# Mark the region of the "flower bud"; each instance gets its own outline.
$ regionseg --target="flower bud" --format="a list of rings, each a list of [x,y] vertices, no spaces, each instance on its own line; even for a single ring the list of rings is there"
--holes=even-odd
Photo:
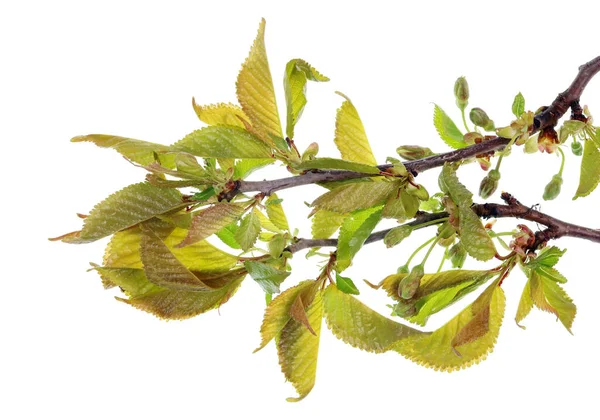
[[[456,105],[461,111],[465,109],[468,104],[469,94],[469,87],[467,81],[465,77],[459,77],[456,81],[454,87],[454,93],[456,100]]]
[[[442,239],[446,239],[452,236],[456,231],[454,227],[448,222],[445,222],[439,226],[438,231],[438,237]]]
[[[557,174],[552,177],[552,179],[546,186],[544,190],[543,199],[547,201],[555,199],[560,193],[563,180],[561,175]]]
[[[438,245],[442,247],[443,248],[445,248],[453,244],[456,238],[456,237],[455,233],[447,238],[441,239],[438,240]]]
[[[413,267],[410,273],[401,280],[399,285],[399,289],[398,291],[401,298],[407,300],[412,298],[416,293],[420,285],[420,281],[424,275],[424,268],[422,264],[420,264]]]
[[[436,154],[429,149],[430,148],[413,145],[403,145],[396,149],[397,153],[405,160],[415,160],[424,158],[430,156],[434,155]]]
[[[312,142],[314,143],[309,144],[305,151],[303,153],[301,158],[303,162],[304,161],[305,161],[313,159],[317,154],[319,150],[319,146],[316,142]]]
[[[582,144],[578,141],[573,141],[571,144],[571,149],[572,153],[576,156],[582,156],[583,152],[583,148]]]
[[[411,195],[417,198],[421,201],[427,201],[429,198],[429,194],[425,187],[424,186],[420,184],[416,186],[410,183],[408,183],[406,187],[406,192]]]
[[[477,132],[469,132],[465,134],[464,133],[463,139],[466,144],[470,145],[483,142],[484,137],[483,135]]]
[[[470,112],[469,117],[473,124],[482,128],[487,131],[494,131],[495,127],[494,123],[483,109],[479,108],[473,108]]]
[[[404,265],[397,268],[397,274],[405,274],[409,273],[409,269],[408,265]]]
[[[456,244],[449,249],[448,254],[454,268],[462,268],[467,256],[466,250],[465,249],[461,242],[457,242]]]
[[[485,171],[487,171],[490,169],[491,165],[491,163],[489,155],[484,155],[486,156],[481,156],[476,158],[476,159],[479,164],[481,169]]]
[[[486,199],[494,193],[498,186],[498,182],[500,178],[500,174],[498,170],[492,169],[482,180],[480,184],[479,193],[480,197]]]
[[[400,301],[395,305],[393,306],[393,310],[392,315],[397,316],[404,318],[408,318],[414,315],[418,312],[416,308],[415,302]]]

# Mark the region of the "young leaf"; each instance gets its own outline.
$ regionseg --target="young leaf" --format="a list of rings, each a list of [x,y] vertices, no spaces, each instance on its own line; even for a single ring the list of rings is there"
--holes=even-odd
[[[172,150],[186,152],[196,156],[207,158],[271,158],[271,148],[253,134],[239,127],[222,125],[206,127],[192,132],[171,146]]]
[[[447,115],[442,108],[434,104],[434,113],[433,120],[435,128],[443,141],[449,146],[455,149],[463,148],[468,145],[464,142],[463,135],[452,120]]]
[[[411,234],[413,230],[412,226],[406,225],[402,225],[393,228],[385,235],[384,239],[384,243],[388,249],[389,248],[397,245]]]
[[[584,197],[590,194],[597,186],[600,181],[600,152],[597,145],[591,140],[585,140],[583,155],[582,159],[579,185],[575,195],[573,198],[574,200],[580,197]]]
[[[243,122],[248,122],[249,118],[245,114],[239,106],[228,103],[220,103],[212,105],[207,105],[203,106],[196,104],[195,99],[192,97],[192,104],[195,112],[201,121],[209,125],[221,125],[236,126],[243,129],[247,126]]]
[[[345,219],[341,226],[338,238],[336,265],[336,271],[341,272],[350,266],[355,255],[360,249],[373,230],[377,225],[381,219],[382,207],[376,207],[352,213]]]
[[[346,170],[361,173],[379,175],[381,171],[375,166],[371,166],[366,164],[349,161],[341,159],[329,158],[316,158],[311,160],[305,161],[295,166],[295,169],[300,170],[318,169],[325,170]]]
[[[350,100],[341,93],[337,92],[341,96],[345,98],[345,100],[337,111],[336,120],[335,136],[334,141],[341,154],[342,159],[365,164],[375,166],[377,163],[370,146],[361,120],[356,109]]]
[[[516,118],[520,118],[523,113],[524,113],[525,109],[525,100],[520,91],[515,97],[512,106],[512,111]]]
[[[371,182],[356,182],[339,186],[317,198],[311,205],[319,210],[323,209],[333,211],[340,213],[349,213],[357,210],[361,210],[381,205],[386,201],[391,194],[396,192],[398,186],[396,182],[376,181]]]
[[[307,319],[314,332],[309,331],[302,323],[291,318],[281,331],[277,344],[279,362],[286,379],[291,382],[298,393],[298,397],[286,399],[291,402],[301,401],[312,389],[315,383],[320,332],[323,313],[323,306],[320,293],[317,293],[313,301],[306,311]]]
[[[459,209],[459,234],[463,245],[468,254],[480,261],[486,261],[492,258],[496,255],[496,251],[494,243],[484,227],[480,219],[470,207],[461,206]]]
[[[551,279],[541,275],[535,270],[530,272],[529,280],[531,291],[531,297],[535,306],[544,311],[555,314],[568,331],[572,334],[571,328],[576,314],[576,308],[571,299],[566,293],[556,282]]]
[[[346,216],[347,215],[327,210],[318,210],[312,218],[312,226],[311,231],[313,239],[325,239],[330,237],[339,228]]]
[[[530,313],[530,312],[533,307],[534,303],[531,296],[531,284],[529,278],[524,287],[519,303],[515,320],[517,324],[520,328],[525,329],[525,327],[519,323]]]
[[[147,220],[155,216],[185,206],[178,190],[157,187],[145,182],[131,185],[111,195],[94,207],[88,217],[84,219],[83,229],[76,235],[63,239],[64,242],[75,243],[85,243],[92,242]]]
[[[253,247],[257,239],[261,229],[260,221],[257,210],[254,209],[246,215],[242,220],[239,227],[235,233],[234,237],[243,250],[246,251]]]
[[[349,294],[355,295],[359,295],[360,293],[353,281],[350,278],[341,276],[336,271],[336,285],[339,290],[344,293]]]
[[[390,346],[402,338],[412,335],[423,335],[427,334],[391,320],[372,310],[354,297],[339,290],[339,286],[329,285],[323,295],[324,312],[326,323],[335,336],[351,346],[370,352],[379,353],[387,351]]]
[[[242,159],[236,161],[234,167],[234,179],[244,179],[255,171],[265,166],[272,164],[276,160],[272,159]]]
[[[452,200],[458,206],[470,207],[473,203],[473,194],[460,182],[456,173],[456,169],[449,164],[445,164],[442,169],[438,181],[441,190],[450,196]]]
[[[253,129],[261,139],[269,145],[273,144],[272,136],[283,138],[281,126],[270,69],[268,63],[264,39],[265,27],[266,22],[263,18],[260,23],[257,36],[237,78],[236,87],[237,98],[244,112],[250,120]],[[246,156],[250,157],[261,157],[259,156]]]
[[[408,193],[404,188],[400,188],[398,193],[390,195],[388,198],[382,213],[383,217],[396,219],[397,221],[402,222],[414,217],[420,206],[420,200],[415,196]]]
[[[492,349],[496,341],[503,318],[505,306],[505,297],[496,280],[482,294],[479,298],[446,324],[429,335],[412,335],[399,341],[393,345],[393,349],[414,362],[436,370],[451,371],[462,369],[483,360]]]
[[[175,167],[174,162],[174,156],[170,154],[163,154],[163,152],[169,152],[170,148],[164,145],[128,138],[110,135],[96,134],[89,134],[91,135],[78,136],[71,139],[72,142],[91,142],[102,148],[110,148],[114,149],[119,153],[128,159],[136,163],[143,165],[147,165],[156,161],[157,155],[161,165],[171,169]]]
[[[267,214],[270,220],[275,226],[284,231],[288,231],[290,230],[287,219],[280,200],[277,195],[273,192],[266,201],[265,205]]]
[[[266,230],[273,233],[280,233],[282,232],[265,214],[258,210],[256,210],[256,215],[258,216],[261,227]]]
[[[526,264],[528,267],[532,267],[534,268],[539,266],[552,267],[557,264],[560,258],[566,251],[566,249],[562,250],[554,246],[550,246],[542,249],[538,254],[538,256]]]
[[[307,102],[306,95],[306,84],[308,80],[318,82],[325,82],[330,80],[321,74],[308,63],[301,59],[292,59],[287,63],[284,76],[284,87],[287,109],[287,118],[286,135],[290,138],[294,138],[294,128],[300,117]]]
[[[275,294],[280,292],[279,286],[290,274],[290,272],[277,269],[271,265],[255,261],[245,261],[244,266],[250,275],[261,287],[266,293]]]
[[[235,233],[239,226],[235,223],[229,224],[231,225],[226,226],[216,233],[216,236],[224,243],[230,247],[234,249],[241,249],[241,246],[237,242],[235,238]]]
[[[205,239],[239,219],[245,211],[245,207],[241,204],[235,203],[220,202],[201,210],[194,214],[190,228],[187,235],[184,239],[177,247],[183,247]]]
[[[254,352],[258,351],[263,348],[274,338],[278,335],[291,318],[290,310],[298,295],[302,294],[302,301],[306,306],[311,304],[319,287],[319,283],[312,280],[306,280],[293,287],[289,288],[272,300],[265,310],[263,321],[260,329],[261,337],[261,342],[259,346]]]

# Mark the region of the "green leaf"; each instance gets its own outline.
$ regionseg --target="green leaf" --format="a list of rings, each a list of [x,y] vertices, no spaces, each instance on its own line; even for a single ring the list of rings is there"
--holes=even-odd
[[[271,148],[261,140],[251,133],[239,127],[221,125],[206,127],[192,132],[176,143],[171,146],[173,150],[186,152],[196,156],[207,158],[271,158]]]
[[[539,266],[552,267],[557,264],[560,258],[566,251],[566,249],[562,250],[554,246],[550,246],[542,249],[538,254],[538,256],[526,264],[529,267],[537,267]]]
[[[375,182],[358,182],[340,186],[318,197],[311,205],[319,210],[323,209],[333,211],[340,213],[349,213],[357,210],[361,210],[377,206],[384,204],[390,195],[396,192],[398,186],[396,182],[389,182],[383,181]]]
[[[411,335],[426,335],[426,334],[402,324],[393,321],[372,310],[354,297],[341,291],[337,286],[329,285],[323,295],[323,299],[325,319],[329,328],[337,338],[354,347],[367,351],[377,353],[386,352],[396,341]]]
[[[458,370],[477,363],[486,358],[488,353],[492,351],[498,336],[505,308],[505,297],[496,280],[471,304],[450,321],[430,334],[426,335],[412,335],[399,341],[393,345],[393,349],[414,362],[436,370],[449,371]]]
[[[590,194],[597,186],[600,181],[600,152],[597,145],[592,140],[585,140],[583,155],[582,159],[579,185],[575,195],[573,198],[574,200],[580,197],[584,197]]]
[[[286,399],[291,402],[301,401],[312,389],[315,383],[320,332],[323,313],[323,305],[320,293],[317,293],[313,301],[306,311],[306,316],[314,332],[308,330],[303,323],[291,318],[280,333],[277,343],[279,362],[286,379],[291,382],[298,393],[298,397]]]
[[[448,194],[457,206],[470,207],[473,203],[473,195],[459,180],[454,167],[449,164],[445,164],[442,169],[438,181],[440,188],[444,193]]]
[[[541,310],[555,314],[568,331],[572,334],[571,328],[576,314],[576,308],[571,299],[561,287],[553,280],[545,276],[541,275],[536,270],[530,272],[529,280],[531,291],[531,297],[535,305]]]
[[[258,210],[256,210],[256,213],[259,219],[260,224],[262,228],[267,230],[273,233],[280,233],[283,231],[273,223],[265,214]]]
[[[271,164],[276,161],[273,159],[242,159],[236,161],[234,167],[234,179],[244,179],[255,171],[263,167]]]
[[[362,247],[364,243],[381,219],[382,207],[377,207],[351,213],[342,224],[338,238],[336,265],[336,270],[342,272],[352,264],[352,259]]]
[[[459,234],[463,245],[468,254],[479,261],[486,261],[492,259],[496,254],[495,246],[491,238],[488,234],[480,219],[470,207],[461,206],[459,209]]]
[[[237,78],[236,87],[237,98],[244,112],[248,117],[256,134],[269,145],[273,144],[272,136],[283,138],[281,126],[272,79],[267,57],[264,38],[266,21],[262,19],[260,23],[257,36]],[[250,157],[262,157],[260,156],[246,156]]]
[[[236,241],[244,251],[247,251],[254,246],[260,232],[261,228],[259,216],[257,211],[254,209],[246,215],[242,220],[234,236]]]
[[[377,163],[368,141],[364,127],[357,111],[353,104],[347,97],[340,93],[335,92],[346,99],[337,111],[336,120],[335,136],[334,141],[344,160],[367,164],[376,167]]]
[[[169,168],[174,168],[174,156],[170,154],[163,154],[170,151],[170,147],[163,145],[129,138],[110,135],[96,134],[89,134],[91,135],[78,136],[71,139],[72,142],[91,142],[102,148],[110,148],[114,149],[119,153],[128,159],[136,163],[143,165],[147,165],[156,161],[156,157],[158,157],[162,166]]]
[[[408,225],[402,225],[391,229],[384,237],[384,243],[388,249],[397,245],[409,236],[413,232],[413,227]]]
[[[512,106],[512,111],[516,118],[520,118],[521,116],[525,111],[525,100],[520,91],[515,97]]]
[[[223,242],[230,247],[234,249],[241,249],[241,246],[237,242],[235,238],[235,233],[238,229],[238,225],[235,223],[226,226],[222,229],[216,233],[216,236]]]
[[[284,231],[288,231],[290,230],[286,216],[280,201],[283,201],[274,193],[267,198],[265,205],[267,214],[270,220],[275,226]]]
[[[212,105],[205,105],[203,106],[196,104],[195,99],[192,97],[192,102],[194,110],[200,120],[209,125],[221,125],[236,126],[240,128],[245,128],[246,124],[243,122],[248,122],[249,119],[240,107],[236,105],[228,103],[220,103]]]
[[[192,222],[187,235],[184,239],[177,247],[183,247],[205,239],[219,231],[226,226],[238,220],[245,211],[245,207],[238,203],[219,202],[209,207],[203,209],[195,213],[193,217]]]
[[[347,215],[327,210],[318,210],[312,218],[312,226],[311,231],[313,239],[325,239],[330,237],[341,225],[346,216]]]
[[[275,294],[280,292],[279,286],[290,274],[290,272],[277,269],[271,265],[255,261],[245,261],[244,266],[250,275],[261,287],[266,293]]]
[[[276,234],[270,239],[268,244],[269,254],[275,258],[279,258],[286,247],[288,243],[287,237],[282,234]]]
[[[354,283],[350,278],[341,276],[336,272],[336,285],[338,289],[342,292],[348,294],[357,295],[361,294]]]
[[[379,175],[381,171],[377,167],[355,162],[353,162],[341,159],[329,158],[316,158],[311,160],[305,161],[296,166],[295,169],[300,170],[318,169],[323,170],[346,170],[361,173]]]
[[[83,229],[79,232],[63,239],[64,242],[75,243],[85,243],[92,242],[147,220],[155,216],[183,207],[185,205],[178,190],[156,187],[146,182],[131,185],[111,195],[93,208],[88,217],[84,219]]]
[[[303,303],[310,306],[319,288],[319,283],[312,280],[307,280],[301,282],[297,285],[286,290],[272,300],[265,310],[263,321],[260,329],[261,335],[261,342],[258,348],[253,351],[255,352],[263,348],[274,338],[278,335],[291,318],[290,310],[299,295]]]
[[[409,194],[403,186],[398,192],[389,196],[383,210],[383,217],[395,219],[400,222],[403,222],[414,217],[420,206],[420,201],[416,196]]]
[[[534,303],[531,296],[531,283],[529,278],[524,287],[519,303],[515,320],[517,324],[520,328],[525,329],[525,327],[519,323],[530,313],[530,312],[533,307]]]
[[[567,282],[567,280],[562,274],[552,267],[549,267],[541,265],[534,268],[536,272],[540,275],[558,283],[563,283],[563,284]]]
[[[325,82],[330,80],[321,74],[308,63],[301,59],[292,59],[287,63],[284,76],[284,88],[286,100],[287,112],[287,122],[286,133],[289,138],[294,138],[294,128],[301,116],[304,108],[307,102],[306,95],[306,84],[308,80],[318,82]]]
[[[457,127],[453,121],[449,118],[442,108],[435,104],[434,105],[434,113],[433,120],[435,128],[443,141],[449,146],[455,149],[463,148],[468,145],[464,141],[462,132]]]

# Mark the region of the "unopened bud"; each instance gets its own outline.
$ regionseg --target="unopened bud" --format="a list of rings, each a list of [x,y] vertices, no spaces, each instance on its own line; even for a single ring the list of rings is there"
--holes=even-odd
[[[393,306],[393,310],[392,315],[399,316],[403,318],[408,318],[414,315],[418,312],[416,308],[415,302],[400,301],[395,305]]]
[[[500,178],[500,174],[498,170],[492,169],[482,180],[480,184],[479,193],[480,197],[486,199],[493,194],[496,190],[498,186],[498,182]]]
[[[555,199],[560,193],[563,180],[561,175],[557,174],[552,177],[552,179],[546,186],[544,190],[543,199],[547,201]]]
[[[405,160],[415,160],[424,158],[430,156],[434,155],[436,154],[429,149],[430,148],[413,145],[403,145],[396,149],[397,153]]]
[[[481,157],[477,157],[476,159],[479,164],[481,169],[485,171],[487,171],[489,170],[491,166],[491,162],[490,157],[486,155],[486,156]]]
[[[571,144],[571,149],[572,153],[576,156],[582,156],[583,152],[583,148],[582,144],[578,141],[573,141]]]
[[[456,231],[454,227],[448,222],[444,222],[443,224],[439,226],[438,231],[438,237],[441,239],[446,239],[452,236]]]
[[[465,109],[468,104],[469,94],[469,87],[467,81],[465,77],[459,77],[456,81],[454,87],[454,92],[456,100],[456,105],[461,111]]]
[[[427,201],[429,198],[429,194],[428,192],[424,186],[420,184],[416,185],[416,186],[410,183],[408,183],[406,187],[406,192],[411,195],[417,198],[421,201]]]
[[[409,269],[408,265],[404,265],[397,268],[397,274],[405,274],[409,273]]]
[[[466,144],[470,145],[483,142],[484,137],[483,135],[477,132],[469,132],[465,134],[464,133],[463,139]]]
[[[318,144],[316,142],[312,142],[314,143],[309,144],[305,151],[303,153],[301,158],[303,162],[304,161],[305,161],[313,159],[318,154],[319,148]]]
[[[491,120],[487,114],[483,109],[479,108],[473,108],[470,112],[469,117],[473,124],[482,128],[487,131],[495,131],[495,126],[493,120]]]
[[[420,264],[413,267],[410,273],[400,281],[399,288],[399,296],[403,299],[407,300],[412,298],[416,293],[420,285],[420,281],[424,275],[424,268],[422,264]]]
[[[462,268],[467,256],[466,250],[465,249],[461,242],[457,242],[456,244],[449,249],[448,254],[454,268]]]

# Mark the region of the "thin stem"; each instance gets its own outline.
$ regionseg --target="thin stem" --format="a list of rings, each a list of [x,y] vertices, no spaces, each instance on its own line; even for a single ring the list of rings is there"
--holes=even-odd
[[[464,126],[467,132],[469,132],[471,131],[468,126],[466,121],[465,114],[465,108],[461,109],[462,119]]]
[[[560,168],[558,174],[560,176],[562,176],[563,171],[565,163],[565,155],[561,147],[558,147],[557,149],[561,156],[561,163]]]
[[[437,236],[429,248],[424,258],[420,264],[424,266],[434,248],[437,244],[439,242],[440,238],[441,237]]]
[[[417,248],[410,256],[405,265],[409,267],[410,263],[415,256],[423,249],[432,242],[436,240],[438,236],[434,236],[424,243]]]
[[[439,265],[437,270],[436,273],[442,272],[441,271],[447,259],[448,251],[450,246],[446,246],[445,250]]]

